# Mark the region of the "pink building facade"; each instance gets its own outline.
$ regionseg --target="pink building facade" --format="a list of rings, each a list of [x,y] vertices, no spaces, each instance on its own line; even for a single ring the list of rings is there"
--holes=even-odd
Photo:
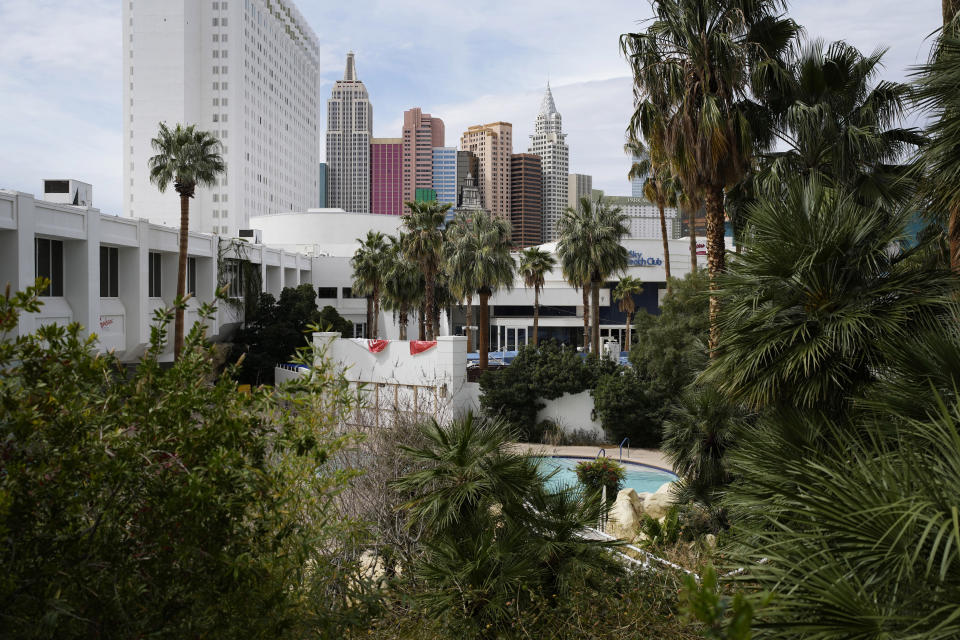
[[[373,138],[370,144],[370,212],[374,214],[393,215],[400,216],[403,212],[402,188],[403,170],[402,158],[403,152],[403,140],[399,138]]]

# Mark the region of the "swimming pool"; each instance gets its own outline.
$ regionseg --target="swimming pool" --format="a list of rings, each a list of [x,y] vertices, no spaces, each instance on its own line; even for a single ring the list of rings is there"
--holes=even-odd
[[[665,470],[624,460],[623,464],[626,469],[626,477],[622,488],[632,488],[639,493],[653,493],[664,484],[676,480],[678,476]],[[548,481],[548,486],[552,488],[562,485],[576,486],[577,482],[575,469],[578,463],[591,458],[561,457],[542,457],[540,467],[547,474],[555,469],[559,471]]]

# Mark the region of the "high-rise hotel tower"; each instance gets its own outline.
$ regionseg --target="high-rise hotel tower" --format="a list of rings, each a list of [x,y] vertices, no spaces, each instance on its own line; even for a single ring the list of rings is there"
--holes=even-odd
[[[565,140],[566,135],[562,131],[562,118],[557,109],[548,83],[535,124],[535,132],[531,137],[531,144],[528,152],[541,156],[543,179],[543,215],[542,219],[543,231],[543,242],[551,242],[557,240],[557,226],[568,203],[569,150]]]
[[[510,221],[512,133],[512,124],[505,122],[495,122],[487,124],[471,126],[461,137],[460,149],[474,153],[477,160],[478,173],[475,177],[481,198],[482,206],[491,213]]]
[[[148,159],[156,153],[150,146],[160,123],[194,125],[219,137],[227,169],[212,188],[199,187],[191,206],[190,229],[232,235],[249,226],[249,215],[304,209],[315,205],[319,188],[319,127],[318,123],[319,47],[317,37],[291,0],[127,0],[122,2],[123,56],[123,102],[124,214],[178,227],[180,206],[170,188],[163,194],[149,180]]]
[[[357,75],[353,51],[347,55],[344,79],[335,82],[331,97],[327,102],[328,109],[326,143],[326,161],[328,168],[327,202],[329,207],[342,208],[349,212],[370,213],[370,149],[372,134],[372,108],[366,88]]]

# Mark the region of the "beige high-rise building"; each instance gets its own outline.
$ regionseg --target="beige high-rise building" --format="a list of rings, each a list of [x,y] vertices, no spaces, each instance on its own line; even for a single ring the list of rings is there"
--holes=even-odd
[[[592,196],[592,176],[583,174],[572,173],[568,175],[568,189],[567,206],[575,209],[579,206],[581,198],[585,197],[591,200]]]
[[[461,137],[460,145],[462,150],[471,152],[476,156],[478,168],[477,183],[484,209],[506,220],[510,220],[512,133],[512,124],[505,122],[496,122],[487,124],[471,126]]]
[[[415,201],[417,187],[429,189],[433,187],[433,149],[445,145],[445,129],[442,119],[423,113],[420,108],[413,108],[404,112],[404,119],[402,133],[402,194],[403,202]]]

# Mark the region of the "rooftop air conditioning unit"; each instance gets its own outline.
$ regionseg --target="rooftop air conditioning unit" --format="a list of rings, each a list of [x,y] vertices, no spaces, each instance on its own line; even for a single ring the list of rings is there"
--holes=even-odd
[[[238,233],[239,238],[255,244],[262,244],[262,231],[259,229],[240,229]]]

